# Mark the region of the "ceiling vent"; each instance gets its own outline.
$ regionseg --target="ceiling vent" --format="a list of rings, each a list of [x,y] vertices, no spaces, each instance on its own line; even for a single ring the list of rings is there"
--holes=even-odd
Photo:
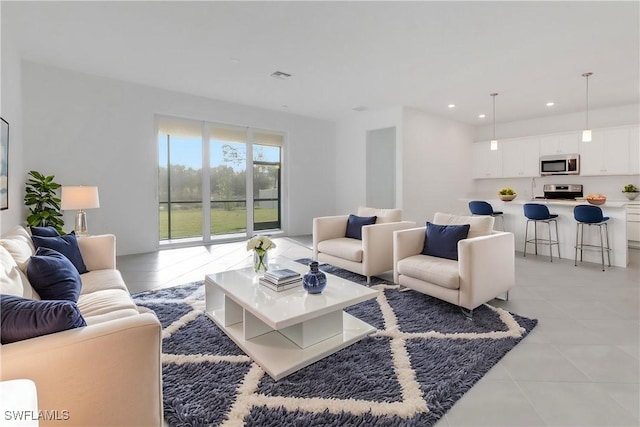
[[[271,77],[277,78],[283,80],[285,80],[291,77],[293,75],[284,72],[278,71],[271,73]]]

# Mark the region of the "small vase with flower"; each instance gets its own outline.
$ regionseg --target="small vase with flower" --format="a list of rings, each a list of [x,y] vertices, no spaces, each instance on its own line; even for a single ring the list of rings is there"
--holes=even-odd
[[[247,250],[253,250],[253,262],[254,270],[256,273],[268,271],[268,251],[271,249],[276,247],[275,243],[267,236],[261,235],[263,236],[253,236],[247,243]]]

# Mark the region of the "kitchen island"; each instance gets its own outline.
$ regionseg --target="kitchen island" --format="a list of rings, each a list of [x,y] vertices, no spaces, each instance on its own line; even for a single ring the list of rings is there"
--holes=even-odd
[[[493,207],[494,211],[502,211],[505,231],[515,233],[516,251],[523,251],[526,222],[523,207],[524,203],[539,203],[547,206],[551,214],[557,214],[558,236],[561,258],[574,260],[575,256],[575,247],[577,222],[574,218],[573,211],[574,207],[580,205],[590,205],[585,201],[579,201],[546,199],[524,200],[516,199],[510,202],[504,202],[498,199],[487,200]],[[604,204],[599,206],[603,211],[603,215],[609,217],[608,227],[611,266],[628,267],[627,219],[627,201],[608,201]],[[598,227],[584,227],[584,243],[595,244],[599,245]],[[600,251],[583,250],[583,262],[601,263]],[[538,257],[548,260],[549,246],[538,244]],[[548,232],[546,224],[538,224],[538,238],[548,239]],[[527,244],[527,254],[535,252],[534,244]],[[533,225],[529,225],[529,238],[533,237]],[[501,225],[500,219],[496,219],[495,227],[499,229]],[[558,255],[554,246],[553,250],[554,258]],[[555,238],[555,230],[552,230],[552,238]],[[607,259],[605,253],[605,264]]]

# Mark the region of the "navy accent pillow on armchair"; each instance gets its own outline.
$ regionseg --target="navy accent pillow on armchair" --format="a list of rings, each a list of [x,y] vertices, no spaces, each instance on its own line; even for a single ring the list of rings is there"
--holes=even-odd
[[[30,229],[32,235],[46,237],[56,237],[61,235],[58,232],[54,227],[50,226],[31,226]]]
[[[361,217],[351,214],[350,214],[348,219],[346,232],[345,237],[357,239],[362,241],[362,226],[375,224],[378,216],[366,217]]]
[[[37,236],[32,236],[32,240],[36,248],[42,247],[52,249],[66,256],[73,264],[76,268],[79,274],[85,273],[88,271],[84,263],[82,256],[80,252],[75,233],[73,231],[69,234],[51,237]]]
[[[426,222],[426,233],[425,242],[422,254],[437,257],[454,260],[458,260],[457,242],[466,238],[471,224],[451,225],[439,225]]]
[[[86,326],[86,322],[76,304],[70,301],[41,301],[28,299],[11,295],[0,295],[0,335],[2,344],[6,344],[70,329]]]
[[[80,277],[76,268],[63,254],[51,249],[40,247],[30,259],[27,265],[27,276],[32,286],[38,293],[42,299],[49,300],[65,300],[77,302],[79,297],[82,285]]]

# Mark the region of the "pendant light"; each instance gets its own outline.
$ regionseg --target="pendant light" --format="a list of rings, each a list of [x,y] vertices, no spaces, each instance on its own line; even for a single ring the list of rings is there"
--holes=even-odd
[[[497,93],[491,93],[490,95],[493,99],[493,137],[490,143],[490,149],[494,151],[498,149],[498,142],[496,138],[495,127],[495,97],[499,94]]]
[[[592,134],[591,130],[589,126],[589,88],[588,81],[589,77],[594,74],[591,72],[588,72],[581,75],[586,78],[586,126],[582,133],[582,142],[592,142]]]

